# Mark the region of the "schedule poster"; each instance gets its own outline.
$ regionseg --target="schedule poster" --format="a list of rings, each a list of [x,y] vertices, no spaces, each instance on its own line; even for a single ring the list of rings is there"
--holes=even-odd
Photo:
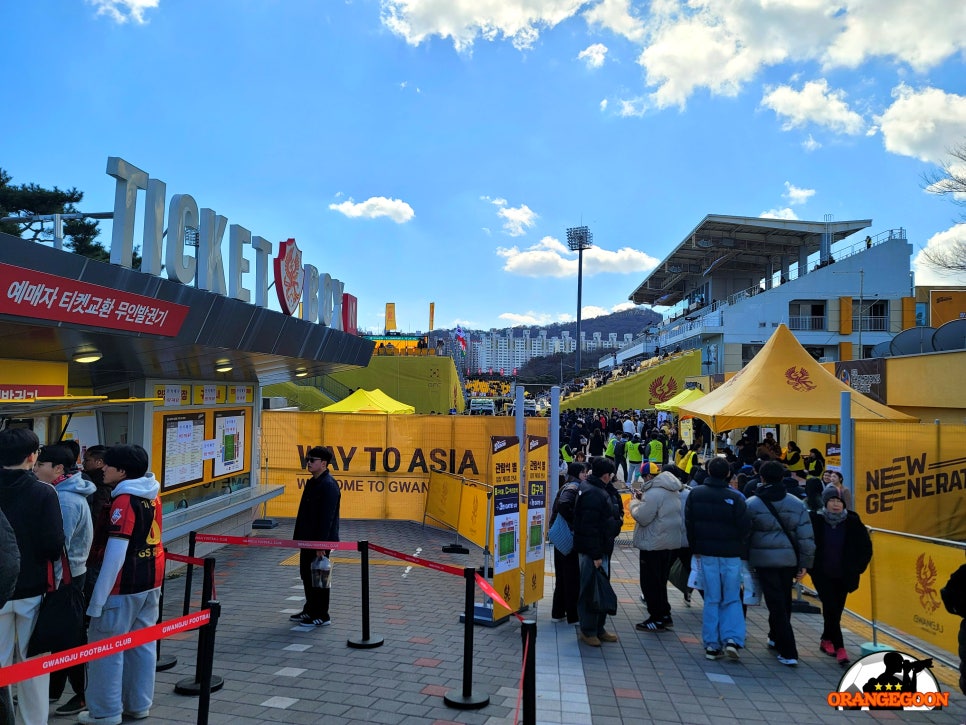
[[[216,411],[214,416],[216,451],[213,475],[216,478],[243,470],[245,458],[245,442],[244,438],[245,422],[245,410],[227,410],[225,411]]]
[[[163,461],[162,488],[166,490],[203,481],[203,461],[202,448],[205,437],[205,413],[185,413],[163,416],[164,431],[162,455]]]

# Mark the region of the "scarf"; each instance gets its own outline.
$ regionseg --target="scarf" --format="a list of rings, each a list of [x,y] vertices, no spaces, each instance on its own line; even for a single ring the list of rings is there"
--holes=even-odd
[[[834,527],[843,522],[847,518],[848,511],[845,509],[838,513],[830,513],[827,509],[823,508],[820,513],[825,520],[830,526]]]

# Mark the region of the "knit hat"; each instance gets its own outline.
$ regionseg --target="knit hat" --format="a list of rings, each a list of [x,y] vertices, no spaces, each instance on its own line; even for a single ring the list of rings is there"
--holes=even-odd
[[[835,485],[829,484],[822,490],[822,502],[824,507],[830,500],[834,498],[838,499],[844,503],[843,495]]]

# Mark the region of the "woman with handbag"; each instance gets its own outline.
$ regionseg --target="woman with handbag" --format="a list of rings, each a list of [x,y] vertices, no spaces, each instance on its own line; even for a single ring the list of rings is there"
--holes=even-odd
[[[577,610],[579,587],[579,566],[578,555],[573,548],[571,532],[571,550],[565,554],[555,545],[554,552],[555,584],[552,602],[551,615],[553,622],[559,622],[566,620],[568,624],[577,624],[579,620]],[[574,507],[578,496],[580,483],[586,479],[588,472],[585,463],[571,462],[567,468],[567,478],[561,487],[553,504],[549,526],[553,527],[559,517],[565,523],[572,533],[574,518]]]
[[[820,642],[820,649],[824,654],[835,657],[843,667],[849,664],[849,658],[845,649],[841,628],[841,618],[848,594],[858,589],[861,574],[865,571],[872,558],[872,545],[869,533],[857,513],[847,510],[841,493],[835,485],[829,485],[823,491],[821,496],[823,507],[810,513],[815,540],[816,551],[814,561],[809,573],[821,600],[824,627]]]

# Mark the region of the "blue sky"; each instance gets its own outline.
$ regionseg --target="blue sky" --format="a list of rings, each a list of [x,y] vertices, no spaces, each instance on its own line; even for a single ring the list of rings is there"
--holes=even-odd
[[[576,257],[565,249],[566,228],[586,224],[596,245],[584,255],[584,317],[624,308],[636,284],[707,214],[874,220],[870,233],[903,226],[915,248],[966,240],[963,209],[923,190],[923,176],[948,159],[947,149],[966,140],[966,5],[959,0],[654,0],[203,0],[33,0],[4,6],[0,66],[6,69],[5,109],[0,119],[0,164],[19,182],[84,190],[83,211],[112,210],[115,183],[105,172],[107,156],[119,156],[166,183],[168,197],[180,192],[275,243],[294,236],[309,263],[345,282],[345,290],[358,296],[360,328],[381,331],[385,302],[395,302],[401,331],[426,330],[429,302],[436,302],[436,327],[490,328],[573,320],[576,312]],[[916,270],[919,284],[966,282]],[[102,224],[102,242],[110,241],[110,222]]]

